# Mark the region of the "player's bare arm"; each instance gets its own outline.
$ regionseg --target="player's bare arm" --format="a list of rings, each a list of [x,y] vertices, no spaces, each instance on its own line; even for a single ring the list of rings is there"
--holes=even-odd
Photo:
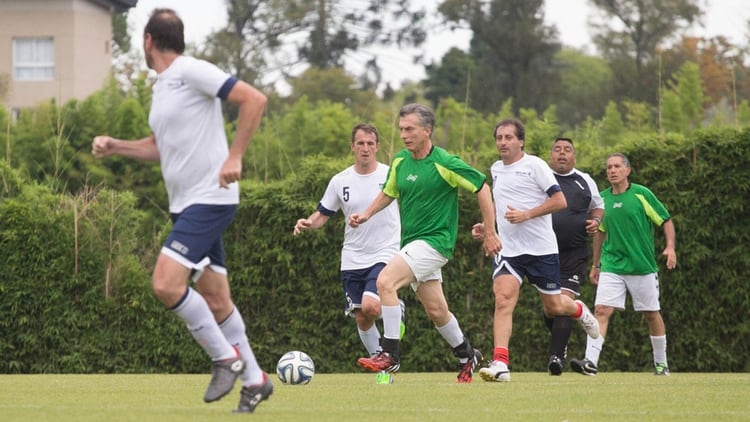
[[[385,208],[392,203],[394,199],[386,195],[381,191],[368,208],[362,213],[354,213],[350,215],[349,221],[349,225],[355,228],[366,222],[375,214]]]
[[[567,202],[562,191],[557,191],[548,198],[543,203],[536,207],[528,210],[520,210],[508,205],[504,218],[512,224],[516,224],[524,222],[534,218],[559,211],[567,207]]]
[[[312,229],[316,229],[321,227],[328,221],[329,217],[324,215],[318,211],[316,211],[307,218],[298,219],[293,230],[294,236],[299,235],[303,231]]]
[[[671,270],[675,268],[677,263],[677,259],[675,249],[675,239],[676,237],[674,225],[671,219],[668,219],[662,226],[666,241],[666,246],[662,253],[666,258],[666,262],[667,268]]]
[[[500,238],[495,229],[496,225],[496,219],[495,208],[493,203],[492,196],[489,186],[485,183],[477,193],[481,214],[483,220],[481,224],[483,247],[486,256],[493,256],[500,252],[501,246]]]
[[[242,81],[239,81],[231,88],[226,101],[239,106],[236,134],[231,144],[228,157],[222,167],[219,177],[220,186],[225,189],[229,184],[240,180],[242,169],[242,158],[260,124],[267,101],[267,97],[257,89]]]
[[[113,155],[117,155],[147,161],[158,161],[160,157],[155,141],[155,136],[152,134],[147,137],[137,140],[122,140],[104,135],[95,137],[92,142],[92,155],[96,158],[103,158]]]

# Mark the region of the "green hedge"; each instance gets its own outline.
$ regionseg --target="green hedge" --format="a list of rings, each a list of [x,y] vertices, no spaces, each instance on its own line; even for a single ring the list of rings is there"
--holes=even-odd
[[[26,182],[0,160],[0,260],[3,266],[0,294],[0,352],[4,358],[0,373],[207,372],[209,363],[176,316],[164,310],[151,292],[150,271],[169,224],[165,219],[154,228],[152,219],[138,209],[135,196],[106,189],[86,191],[74,197],[52,193],[49,188]],[[663,313],[667,327],[670,366],[676,371],[750,371],[750,324],[746,317],[750,304],[745,278],[750,271],[748,200],[750,188],[750,131],[710,130],[687,138],[648,139],[623,147],[633,166],[632,181],[648,185],[672,212],[677,230],[678,268],[672,271],[660,268]],[[339,258],[344,222],[339,214],[322,229],[292,237],[293,222],[313,211],[330,177],[350,162],[318,156],[306,158],[294,174],[274,183],[243,182],[243,196],[237,217],[225,236],[234,299],[243,313],[255,353],[266,370],[273,370],[277,358],[287,350],[300,349],[311,354],[320,372],[359,372],[354,362],[364,351],[352,320],[343,315],[344,300],[339,278]],[[491,263],[468,233],[480,216],[474,195],[462,191],[460,233],[455,256],[444,269],[445,290],[451,309],[476,347],[491,355],[493,298],[490,278]],[[432,326],[411,290],[401,291],[407,306],[407,333],[403,345],[403,371],[442,371],[455,369],[455,360],[447,345]],[[535,289],[525,284],[514,317],[511,357],[514,371],[545,371],[549,338]],[[651,367],[651,353],[646,322],[630,309],[613,316],[600,365],[603,371],[643,371]],[[569,346],[570,356],[582,356],[585,345],[584,332],[576,327]],[[588,169],[602,188],[606,187],[603,154],[600,167]],[[583,287],[583,300],[593,305],[594,287]],[[495,157],[480,156],[477,166],[487,170]],[[663,247],[663,238],[657,230],[657,252]]]

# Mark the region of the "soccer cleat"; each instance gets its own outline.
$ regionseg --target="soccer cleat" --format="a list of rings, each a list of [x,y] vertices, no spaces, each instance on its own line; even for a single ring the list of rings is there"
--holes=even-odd
[[[476,349],[473,349],[473,356],[469,357],[465,363],[459,363],[459,372],[457,376],[457,383],[471,383],[473,380],[473,372],[483,359],[483,357],[480,351]]]
[[[670,371],[666,363],[655,363],[655,368],[654,375],[659,376],[670,376]]]
[[[377,373],[376,378],[376,384],[392,384],[393,382],[393,375],[390,373],[383,371]]]
[[[574,301],[582,306],[582,312],[581,316],[577,320],[582,326],[586,332],[588,336],[594,339],[598,338],[600,335],[598,322],[594,316],[585,304],[585,303],[579,300]]]
[[[484,381],[497,382],[510,382],[510,373],[508,368],[506,364],[502,362],[496,361],[491,361],[488,367],[482,368],[479,370],[479,374]]]
[[[358,359],[357,364],[372,372],[379,372],[383,371],[389,373],[397,372],[400,368],[400,364],[399,360],[393,357],[389,352],[381,352],[371,357],[363,357]]]
[[[264,371],[263,376],[263,383],[256,385],[243,387],[240,393],[240,399],[238,407],[233,411],[236,413],[252,413],[260,402],[269,398],[272,394],[274,389],[273,384]]]
[[[399,339],[403,339],[406,330],[405,321],[405,307],[406,309],[405,302],[399,298],[399,302],[401,310],[401,315],[400,330]]]
[[[562,359],[561,359],[555,355],[553,355],[549,358],[547,367],[550,375],[557,376],[561,375],[564,367],[564,363]]]
[[[598,369],[596,365],[588,359],[581,359],[583,360],[573,359],[571,361],[571,368],[576,372],[585,375],[594,376],[598,373]]]
[[[214,362],[212,366],[212,377],[204,396],[204,402],[212,402],[220,399],[230,392],[233,388],[236,380],[245,368],[245,364],[240,357],[238,351],[237,357],[220,361]]]

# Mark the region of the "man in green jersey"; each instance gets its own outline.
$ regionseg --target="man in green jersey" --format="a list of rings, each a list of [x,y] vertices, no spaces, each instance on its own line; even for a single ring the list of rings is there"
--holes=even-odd
[[[666,258],[667,269],[674,269],[677,262],[675,250],[675,229],[669,213],[664,206],[647,187],[629,182],[628,177],[631,171],[629,160],[624,154],[616,153],[609,156],[606,163],[607,175],[611,187],[601,193],[605,211],[599,230],[594,238],[593,253],[593,265],[589,277],[592,284],[598,285],[595,302],[595,315],[600,325],[600,336],[596,339],[588,338],[585,360],[571,360],[571,367],[577,372],[587,375],[595,375],[598,370],[597,365],[607,331],[609,319],[615,309],[624,310],[627,292],[631,295],[634,310],[643,314],[648,324],[654,359],[655,375],[669,375],[666,348],[666,330],[660,311],[658,274],[654,248],[653,224],[663,229],[666,244],[662,253]]]
[[[348,223],[353,227],[359,226],[397,198],[401,220],[401,248],[380,273],[377,280],[384,330],[381,352],[375,356],[360,358],[357,363],[368,370],[394,372],[400,368],[399,343],[401,313],[397,293],[398,289],[410,285],[442,337],[448,342],[459,361],[458,383],[472,382],[473,372],[481,358],[480,352],[472,347],[449,308],[443,292],[441,269],[453,255],[458,229],[458,188],[462,187],[477,194],[485,230],[483,246],[486,255],[493,256],[500,251],[500,240],[495,230],[495,216],[490,189],[485,182],[486,176],[457,157],[432,144],[431,139],[435,124],[435,116],[432,110],[420,104],[408,104],[400,110],[399,130],[406,149],[396,154],[391,164],[383,189],[365,212],[352,214]]]

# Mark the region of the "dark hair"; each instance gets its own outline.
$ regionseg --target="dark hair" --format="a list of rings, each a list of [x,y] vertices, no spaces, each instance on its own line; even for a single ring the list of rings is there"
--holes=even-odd
[[[149,34],[156,49],[163,51],[172,51],[179,54],[183,53],[185,49],[184,32],[183,22],[179,17],[174,10],[166,8],[158,8],[153,10],[149,19],[144,29],[144,35]]]
[[[622,160],[625,167],[631,167],[629,160],[624,154],[620,153],[612,153],[607,157],[607,161],[610,158],[614,157],[618,157]]]
[[[558,137],[554,140],[553,144],[557,143],[559,141],[564,141],[569,143],[572,145],[574,145],[573,140],[570,138],[562,137]]]
[[[513,118],[505,119],[496,124],[494,128],[492,138],[495,139],[498,127],[511,125],[515,126],[516,132],[516,137],[520,140],[525,141],[525,128],[523,124],[520,120]]]
[[[574,151],[575,151],[575,146],[572,139],[570,138],[562,137],[558,137],[554,140],[553,144],[553,148],[557,142],[562,141],[570,143],[570,144]]]
[[[376,143],[379,143],[379,133],[376,127],[366,123],[359,123],[353,127],[351,135],[351,142],[354,143],[356,133],[361,130],[367,133],[374,134],[376,139]]]
[[[399,110],[399,116],[402,117],[412,114],[416,114],[422,127],[429,128],[430,130],[430,137],[434,131],[435,121],[435,114],[429,107],[415,103],[405,105]]]

